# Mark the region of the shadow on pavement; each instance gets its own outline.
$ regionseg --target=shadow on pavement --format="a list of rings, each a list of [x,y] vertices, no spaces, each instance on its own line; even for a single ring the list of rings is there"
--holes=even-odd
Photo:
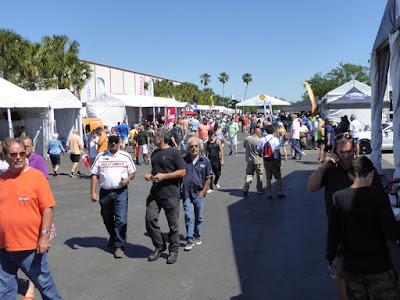
[[[329,299],[331,286],[326,269],[325,254],[326,221],[323,193],[312,196],[318,201],[310,199],[311,194],[306,189],[307,180],[313,171],[294,171],[283,178],[283,187],[282,191],[287,197],[281,200],[276,199],[276,183],[272,187],[274,200],[266,200],[266,194],[249,193],[247,197],[234,203],[228,207],[232,239],[236,262],[242,290],[242,294],[231,298],[236,300],[241,299]],[[226,190],[236,195],[240,190]],[[256,182],[253,182],[253,190]]]
[[[106,252],[113,253],[113,249],[108,247],[107,242],[109,241],[105,238],[97,237],[75,237],[65,241],[64,245],[65,244],[74,250],[79,249],[77,246],[87,248],[97,248],[102,250]],[[153,250],[150,249],[141,245],[132,244],[130,243],[126,243],[125,250],[125,256],[132,258],[147,258]]]

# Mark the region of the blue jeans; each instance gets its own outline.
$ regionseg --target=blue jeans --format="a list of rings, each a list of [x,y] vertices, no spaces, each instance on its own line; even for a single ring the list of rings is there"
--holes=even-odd
[[[184,199],[183,204],[185,215],[185,222],[187,233],[187,238],[188,242],[194,243],[195,239],[194,236],[199,237],[201,236],[201,232],[203,221],[203,209],[204,197],[198,197],[193,200],[189,199]],[[193,218],[195,218],[194,227],[193,224]]]
[[[114,244],[115,248],[119,248],[124,249],[126,242],[127,221],[128,201],[128,188],[124,188],[119,191],[110,191],[103,189],[100,190],[100,198],[101,214],[103,218],[103,221],[109,234],[110,234],[110,239],[114,239]]]
[[[34,284],[41,294],[44,300],[53,300],[62,299],[58,292],[54,281],[48,267],[47,254],[37,254],[35,250],[9,252],[4,249],[0,249],[0,299],[5,300],[15,300],[17,296],[18,285],[17,282],[17,272],[19,268],[23,271]]]
[[[299,139],[292,139],[292,148],[294,149],[295,153],[294,158],[297,158],[297,155],[302,156],[303,156],[303,155],[299,149],[298,147],[299,143]]]

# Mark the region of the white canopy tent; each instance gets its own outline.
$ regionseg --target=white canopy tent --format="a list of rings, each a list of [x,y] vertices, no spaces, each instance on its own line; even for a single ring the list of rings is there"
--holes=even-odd
[[[382,133],[380,125],[382,121],[382,108],[388,82],[388,73],[390,68],[390,74],[392,86],[393,112],[393,119],[394,145],[393,152],[396,169],[393,177],[397,179],[400,178],[400,87],[400,16],[400,0],[389,0],[386,6],[379,30],[374,43],[371,58],[371,69],[370,73],[372,93],[371,92],[372,102],[371,117],[372,123],[371,142],[372,152],[370,157],[379,174],[382,174],[381,160],[382,158],[381,148],[382,142]]]
[[[243,101],[236,104],[237,107],[257,107],[267,105],[265,106],[269,107],[269,105],[274,106],[288,106],[292,104],[289,102],[269,96],[264,94],[260,94],[260,95],[253,97]],[[260,99],[264,98],[264,100]]]
[[[67,140],[69,136],[73,134],[74,129],[79,129],[79,134],[82,138],[82,117],[80,113],[82,106],[81,102],[72,92],[67,89],[61,89],[59,90],[54,90],[34,91],[32,93],[46,100],[50,106],[50,117],[49,115],[50,123],[50,138],[54,133],[58,133],[61,140]]]
[[[48,133],[49,105],[47,101],[21,88],[2,78],[0,78],[0,107],[2,114],[0,114],[0,138],[3,139],[7,137],[14,137],[14,128],[24,126],[26,130],[27,135],[31,136],[35,145],[35,152],[45,157],[45,146],[48,140]]]
[[[108,125],[109,127],[116,126],[117,122],[121,122],[126,119],[125,102],[117,96],[121,95],[117,95],[108,93],[104,93],[99,96],[86,103],[86,113],[88,118],[100,118],[103,122],[104,125]]]
[[[331,118],[334,122],[340,123],[342,117],[346,115],[349,117],[353,114],[356,115],[357,119],[361,124],[363,128],[371,124],[371,102],[361,104],[359,100],[363,97],[370,100],[371,92],[371,87],[356,80],[352,80],[327,93],[320,101],[318,108],[322,118]],[[386,98],[385,108],[389,107],[388,101]],[[344,98],[348,98],[348,101],[343,101]],[[386,110],[388,114],[388,109],[386,109]],[[387,113],[386,117],[388,117]]]

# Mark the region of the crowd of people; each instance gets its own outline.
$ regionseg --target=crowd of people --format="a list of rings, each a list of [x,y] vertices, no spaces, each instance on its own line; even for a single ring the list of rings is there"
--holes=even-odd
[[[390,204],[381,182],[368,158],[359,156],[358,139],[361,126],[353,114],[348,122],[347,116],[335,127],[331,119],[322,120],[319,116],[298,114],[262,115],[251,114],[231,115],[208,114],[203,116],[187,117],[183,116],[172,122],[145,122],[128,126],[125,120],[110,129],[101,126],[92,132],[88,145],[88,151],[91,179],[90,192],[92,201],[100,204],[103,222],[109,235],[108,245],[113,251],[115,259],[123,259],[126,243],[128,204],[128,185],[135,177],[141,155],[144,164],[151,165],[151,171],[144,175],[144,179],[153,183],[146,201],[145,225],[155,250],[148,256],[148,261],[155,261],[168,249],[167,265],[177,263],[179,248],[179,206],[182,198],[186,231],[185,252],[202,243],[204,197],[221,187],[219,182],[225,162],[224,157],[225,144],[229,146],[228,155],[238,156],[238,144],[237,135],[240,130],[248,135],[243,142],[246,164],[243,194],[247,197],[255,172],[257,183],[257,194],[266,194],[266,200],[273,200],[272,179],[276,179],[276,199],[285,199],[281,171],[282,160],[288,161],[288,150],[293,160],[300,160],[305,154],[305,150],[316,150],[320,152],[319,159],[321,165],[308,179],[308,189],[313,192],[325,187],[325,202],[329,227],[326,259],[329,263],[329,272],[335,283],[340,299],[368,299],[367,295],[375,299],[397,299],[396,285],[397,279],[386,244],[386,239],[400,239],[400,228],[391,211]],[[16,271],[20,268],[32,282],[25,299],[33,299],[32,290],[36,286],[44,299],[61,299],[47,265],[47,252],[50,247],[50,234],[55,201],[47,180],[49,175],[44,158],[34,152],[33,139],[25,134],[22,138],[11,138],[0,144],[0,219],[0,299],[13,299],[17,291]],[[79,161],[85,150],[78,132],[74,131],[67,141],[72,166],[69,177],[80,176]],[[55,133],[47,147],[53,169],[53,176],[57,176],[62,154],[67,152]],[[164,239],[158,222],[161,209],[165,213],[169,228],[168,241]],[[14,201],[33,204],[17,208],[10,203]],[[263,187],[264,173],[266,178],[266,192]]]

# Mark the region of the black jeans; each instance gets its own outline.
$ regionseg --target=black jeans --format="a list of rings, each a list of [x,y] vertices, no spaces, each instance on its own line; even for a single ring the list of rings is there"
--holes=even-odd
[[[211,165],[214,176],[213,177],[210,184],[210,189],[213,189],[214,187],[214,183],[215,185],[217,184],[219,179],[221,175],[221,164],[219,160],[218,161],[214,160],[210,160]]]
[[[149,195],[146,202],[146,228],[147,232],[152,240],[153,244],[156,249],[162,250],[166,249],[166,243],[162,235],[162,233],[158,223],[159,216],[161,209],[164,209],[170,230],[168,234],[169,242],[169,252],[178,252],[179,250],[179,197],[177,198],[162,199]]]

